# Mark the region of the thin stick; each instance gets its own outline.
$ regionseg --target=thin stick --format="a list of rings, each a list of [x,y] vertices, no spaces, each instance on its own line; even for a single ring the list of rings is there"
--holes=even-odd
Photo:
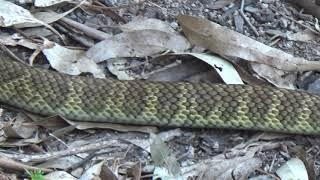
[[[90,144],[80,147],[74,147],[66,150],[53,152],[49,152],[45,154],[30,155],[26,154],[13,154],[15,155],[10,154],[0,153],[0,155],[9,158],[22,161],[23,162],[42,162],[67,156],[73,155],[90,151],[100,150],[101,149],[105,149],[108,147],[112,147],[116,145],[119,149],[120,148],[124,147],[124,144],[120,144],[118,140],[112,140],[110,141],[105,141],[97,143]]]
[[[253,26],[249,20],[245,15],[243,10],[244,8],[244,6],[245,0],[242,0],[241,3],[240,11],[239,12],[241,16],[242,16],[245,21],[249,26],[256,36],[259,36],[259,34],[255,27]]]
[[[101,31],[95,29],[87,26],[85,25],[70,19],[65,17],[64,17],[60,19],[60,20],[69,25],[77,29],[82,31],[82,32],[88,36],[98,40],[103,40],[108,38],[112,36],[111,35]]]
[[[45,168],[39,168],[23,164],[24,163],[17,162],[11,159],[3,157],[0,157],[0,167],[5,169],[12,170],[22,171],[29,170],[40,170],[47,173],[48,172],[52,172],[52,170]]]
[[[269,176],[275,179],[276,180],[282,180],[276,176],[261,169],[256,169],[256,171],[260,172]]]
[[[4,45],[5,44],[0,43],[0,49],[7,53],[8,55],[17,61],[18,61],[24,64],[28,64],[25,62],[17,56],[9,49]]]
[[[66,171],[70,171],[70,170],[72,171],[79,167],[80,167],[84,164],[90,160],[94,157],[98,155],[96,152],[100,150],[96,150],[94,151],[87,156],[82,160],[81,161],[74,164],[70,167],[65,170]]]

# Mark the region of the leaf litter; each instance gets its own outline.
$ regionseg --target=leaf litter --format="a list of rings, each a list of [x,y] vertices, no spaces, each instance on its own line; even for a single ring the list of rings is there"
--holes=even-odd
[[[36,132],[37,134],[38,127],[32,124],[30,120],[24,115],[21,113],[20,112],[17,116],[12,122],[8,122],[3,128],[6,137],[7,136],[9,138],[17,138],[26,139],[31,138]]]
[[[186,60],[185,55],[189,54],[198,58],[209,64],[218,72],[225,83],[242,83],[243,80],[232,65],[234,62],[228,57],[240,58],[251,65],[257,76],[262,77],[278,87],[295,88],[294,84],[296,77],[295,71],[306,70],[312,70],[318,68],[318,62],[310,62],[303,58],[298,58],[270,46],[264,45],[245,36],[197,17],[187,17],[197,19],[186,23],[185,18],[182,23],[180,17],[179,22],[186,36],[195,47],[190,45],[187,39],[171,27],[175,25],[153,18],[136,18],[126,24],[115,27],[123,31],[96,44],[87,51],[67,49],[59,43],[53,43],[58,50],[48,48],[43,51],[52,66],[61,72],[79,74],[83,72],[90,72],[96,76],[104,77],[104,73],[95,65],[106,60],[109,65],[108,69],[120,79],[133,79],[137,77],[130,74],[117,74],[123,69],[127,69],[126,64],[130,64],[133,57],[143,58],[148,57],[146,62],[141,62],[144,73],[147,66],[151,66],[151,74],[158,75],[152,72],[153,65],[148,61],[159,58],[161,62],[170,55],[177,60],[172,63],[178,70],[180,66],[179,59]],[[167,158],[165,168],[153,167],[147,172],[163,174],[164,179],[169,178],[165,172],[169,172],[173,169],[180,169],[179,178],[194,176],[205,179],[214,178],[232,179],[230,178],[245,179],[251,175],[258,177],[262,174],[269,174],[265,169],[261,170],[262,160],[267,161],[257,155],[264,154],[264,147],[268,146],[265,151],[281,150],[281,145],[277,141],[284,142],[283,138],[267,140],[257,139],[250,139],[250,134],[237,133],[234,140],[230,140],[232,144],[228,147],[218,143],[216,147],[224,149],[227,153],[222,151],[215,155],[207,154],[208,160],[196,161],[194,156],[206,152],[194,143],[198,132],[183,130],[168,141],[168,146],[163,142],[152,144],[146,143],[149,139],[147,135],[131,132],[137,131],[137,127],[128,128],[111,126],[111,129],[127,133],[115,133],[109,136],[114,132],[105,130],[97,131],[91,129],[109,128],[109,125],[99,124],[79,124],[66,120],[73,126],[83,130],[79,135],[81,138],[81,133],[91,136],[96,136],[96,139],[103,141],[103,137],[111,138],[127,139],[128,147],[127,152],[119,148],[117,153],[123,153],[120,159],[124,160],[131,154],[143,164],[151,163],[143,157],[149,157],[148,147],[156,150],[151,154],[162,154],[160,161]],[[310,43],[315,43],[313,34],[306,31],[295,31],[298,33],[287,33],[286,39],[293,41],[302,41]],[[211,3],[213,9],[218,9],[215,13],[222,13],[223,19],[238,4],[231,1],[218,1],[215,8]],[[111,152],[111,160],[101,161],[105,164],[114,163],[116,167],[121,167],[115,153]],[[184,162],[184,156],[175,158],[178,151],[180,156],[181,151],[178,147],[189,151],[184,155],[192,158]],[[210,53],[198,54],[189,52],[191,48],[198,49],[209,49]],[[162,12],[165,8],[157,4],[148,2],[146,6],[156,7],[157,11]],[[270,4],[263,0],[262,4],[257,3],[256,13]],[[69,146],[68,141],[64,142],[65,137],[58,136],[53,140]],[[73,60],[78,60],[84,57],[82,67],[73,66]],[[57,167],[64,160],[58,157],[51,167]],[[72,60],[69,62],[59,56],[63,52]],[[122,65],[115,69],[110,65],[112,61]],[[98,3],[90,7],[102,7],[108,12],[108,8]],[[183,80],[188,78],[171,77],[167,80]],[[141,175],[142,166],[136,170],[137,178]],[[164,67],[159,73],[166,73],[171,67]],[[109,168],[115,175],[120,174],[119,170]],[[241,146],[232,143],[238,141],[235,139],[242,139]],[[41,142],[50,145],[50,141],[32,141],[37,144]],[[97,12],[94,8],[89,10],[84,8],[88,13]],[[56,19],[53,21],[60,21],[52,15],[46,19]],[[116,145],[120,145],[123,140],[112,142]],[[12,45],[24,45],[5,40]],[[247,33],[246,25],[242,26],[244,34]],[[230,150],[234,154],[230,157],[226,156]],[[189,7],[196,7],[197,3],[191,3]],[[212,53],[223,55],[222,59]],[[171,76],[179,75],[173,70]],[[91,165],[100,162],[95,159]],[[149,133],[154,131],[147,130],[142,132]],[[210,15],[213,19],[220,16]],[[125,164],[137,164],[132,161]],[[71,136],[72,141],[78,136]],[[239,22],[243,17],[237,16]],[[54,151],[58,151],[54,145],[50,147],[54,147]],[[186,141],[178,140],[183,137]],[[167,54],[172,51],[176,54]],[[207,30],[204,34],[203,27]],[[317,30],[317,22],[314,26]],[[130,138],[124,138],[126,134]],[[46,15],[51,14],[45,11]],[[227,60],[232,61],[231,65]],[[176,5],[172,2],[172,7]],[[130,145],[134,145],[133,150]],[[130,6],[131,10],[135,8]],[[176,142],[181,144],[174,144]]]
[[[274,67],[278,69],[289,71],[298,71],[315,70],[320,68],[320,63],[307,60],[299,57],[295,57],[278,49],[273,48],[263,44],[248,37],[215,23],[202,18],[190,16],[186,16],[180,15],[178,19],[182,27],[184,32],[190,41],[194,44],[205,47],[213,52],[221,55],[241,58],[248,61],[256,62],[269,65]]]
[[[306,169],[304,163],[299,159],[297,158],[293,158],[289,160],[276,171],[276,172],[281,179],[296,179],[307,180],[308,178],[307,170]]]
[[[124,32],[127,32],[139,30],[148,30],[146,29],[152,30],[156,30],[164,32],[169,33],[177,34],[177,32],[167,23],[158,19],[142,17],[138,17],[133,19],[130,22],[122,25],[120,25],[120,29]]]
[[[78,75],[84,72],[88,72],[93,74],[94,77],[99,78],[104,78],[105,76],[103,70],[90,58],[86,56],[84,51],[80,50],[71,50],[59,45],[59,44],[48,41],[45,41],[44,43],[46,47],[42,51],[47,58],[50,63],[51,66],[60,72],[65,73],[71,75]]]
[[[156,30],[135,30],[137,31],[124,32],[116,35],[112,37],[98,43],[89,49],[86,53],[87,56],[91,58],[98,63],[107,60],[111,58],[128,57],[142,57],[154,55],[161,52],[165,51],[170,50],[174,52],[183,52],[190,48],[190,44],[183,36]]]
[[[37,24],[42,25],[53,31],[55,33],[61,37],[60,33],[53,28],[53,27],[48,24],[41,21],[35,18],[29,11],[25,9],[20,6],[16,5],[15,4],[5,0],[0,0],[0,5],[1,3],[0,10],[0,15],[1,19],[0,23],[0,27],[5,27],[14,26],[19,28],[24,27],[30,27],[27,25],[34,24],[32,25]]]

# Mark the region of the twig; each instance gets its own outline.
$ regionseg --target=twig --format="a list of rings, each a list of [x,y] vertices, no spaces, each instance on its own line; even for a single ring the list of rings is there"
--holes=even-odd
[[[142,73],[140,74],[144,75],[145,73],[146,68],[149,63],[149,59],[146,55],[145,60],[145,64],[143,66]]]
[[[36,43],[42,43],[43,41],[44,40],[38,39],[31,37],[25,33],[25,32],[20,29],[13,27],[13,29],[23,37],[24,37],[24,38]]]
[[[276,156],[276,154],[274,154],[273,159],[270,166],[268,171],[271,172],[273,168],[275,162]]]
[[[278,42],[282,39],[278,38],[274,40],[269,43],[267,44],[272,47],[273,46],[278,43]]]
[[[265,171],[261,169],[256,169],[256,171],[258,171],[271,177],[275,179],[276,180],[282,180],[276,176]]]
[[[140,78],[146,79],[147,78],[153,74],[161,72],[173,67],[177,66],[181,64],[181,62],[177,61],[179,62],[175,62],[167,65],[161,68],[155,70],[151,72],[140,75]]]
[[[61,139],[56,136],[54,135],[56,134],[50,133],[49,132],[49,136],[53,137],[55,139],[66,147],[69,148],[68,144],[67,144]]]
[[[32,66],[34,61],[35,61],[35,58],[43,51],[39,48],[35,49],[35,50],[28,59],[29,65]]]
[[[240,11],[239,12],[242,17],[249,26],[256,36],[259,36],[259,34],[255,27],[253,26],[249,20],[245,15],[243,10],[244,8],[244,6],[245,0],[242,0],[241,3]]]
[[[82,160],[81,161],[74,164],[65,170],[66,171],[70,171],[70,170],[72,171],[76,169],[84,164],[97,155],[99,154],[95,153],[100,150],[96,150],[94,151],[90,154],[87,156]]]
[[[94,44],[94,40],[90,37],[83,35],[83,32],[81,32],[78,30],[77,30],[71,26],[62,21],[59,21],[61,22],[55,24],[55,27],[60,31],[71,38],[72,39],[78,42],[86,47],[92,47]]]
[[[120,144],[118,140],[112,140],[110,141],[105,141],[97,143],[91,144],[86,145],[81,147],[74,147],[66,150],[53,152],[49,152],[45,154],[30,155],[26,154],[17,154],[11,155],[13,154],[8,154],[0,153],[0,155],[13,159],[18,160],[25,162],[42,162],[67,156],[74,155],[80,153],[97,150],[104,149],[107,147],[116,145],[119,148],[124,147],[124,144]]]
[[[80,30],[85,34],[89,36],[98,40],[103,40],[108,38],[112,36],[108,34],[103,32],[87,26],[78,22],[72,20],[64,17],[60,19],[60,20],[67,24]]]
[[[23,164],[24,163],[17,162],[11,159],[3,157],[0,157],[0,167],[5,168],[3,169],[14,170],[20,171],[31,170],[40,170],[44,172],[52,172],[52,170],[45,168],[39,168]]]
[[[73,131],[75,128],[75,126],[73,125],[69,125],[71,126],[67,126],[54,131],[51,133],[49,134],[52,136],[47,136],[41,139],[41,142],[47,141],[47,140],[52,138],[53,137],[59,137],[68,133],[69,132]],[[29,115],[28,117],[30,117]]]
[[[7,53],[7,54],[17,61],[18,61],[24,64],[28,64],[25,62],[17,56],[9,49],[4,45],[5,44],[0,43],[0,49]]]

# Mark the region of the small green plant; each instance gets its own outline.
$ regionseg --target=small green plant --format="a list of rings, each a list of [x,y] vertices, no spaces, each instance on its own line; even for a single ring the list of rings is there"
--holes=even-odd
[[[45,180],[44,174],[45,173],[40,170],[38,170],[30,171],[26,170],[26,171],[31,178],[31,180]]]

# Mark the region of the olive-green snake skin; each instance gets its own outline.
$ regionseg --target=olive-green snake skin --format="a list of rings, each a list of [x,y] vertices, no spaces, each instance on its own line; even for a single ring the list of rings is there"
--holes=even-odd
[[[320,134],[320,97],[308,93],[270,87],[242,85],[227,85],[204,83],[168,82],[124,81],[105,79],[97,79],[86,77],[65,75],[60,73],[32,67],[10,60],[1,59],[0,64],[0,103],[42,115],[61,115],[69,119],[80,121],[103,122],[143,125],[152,125],[164,127],[224,128],[257,130],[301,134]]]

